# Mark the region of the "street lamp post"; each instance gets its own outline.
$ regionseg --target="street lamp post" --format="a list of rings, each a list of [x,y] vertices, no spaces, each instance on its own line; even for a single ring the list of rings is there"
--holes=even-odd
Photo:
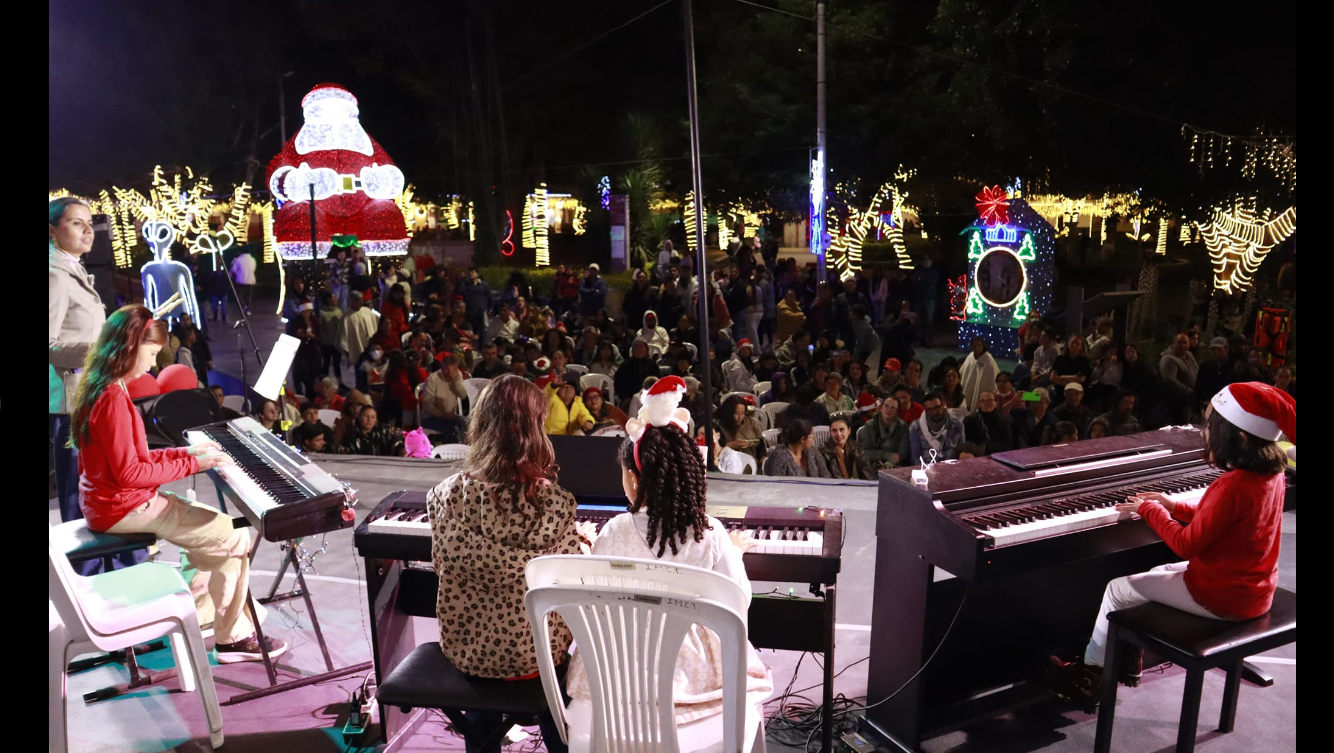
[[[277,78],[278,89],[279,93],[278,101],[280,110],[280,138],[281,140],[280,149],[286,145],[287,140],[285,122],[285,110],[284,83],[285,79],[294,75],[294,71],[288,71]]]

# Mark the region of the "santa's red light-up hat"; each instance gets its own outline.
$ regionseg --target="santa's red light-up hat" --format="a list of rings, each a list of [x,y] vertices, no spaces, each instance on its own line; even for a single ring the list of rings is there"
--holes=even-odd
[[[639,459],[639,444],[648,426],[663,427],[673,424],[684,433],[688,431],[690,416],[688,411],[678,406],[687,389],[687,385],[681,377],[673,375],[660,379],[640,394],[641,406],[636,417],[628,420],[626,426],[627,433],[634,443],[634,454],[637,467],[642,471],[642,465]]]
[[[1296,443],[1295,426],[1295,398],[1274,386],[1258,382],[1233,383],[1219,391],[1211,400],[1212,408],[1235,426],[1261,439],[1278,442],[1285,434],[1289,442]]]

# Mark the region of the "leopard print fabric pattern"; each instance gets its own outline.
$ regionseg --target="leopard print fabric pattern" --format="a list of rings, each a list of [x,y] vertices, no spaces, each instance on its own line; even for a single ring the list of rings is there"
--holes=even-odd
[[[537,672],[534,644],[524,605],[526,564],[540,555],[580,553],[580,543],[575,527],[576,499],[557,484],[543,481],[535,487],[532,498],[501,485],[480,481],[462,472],[444,480],[427,494],[427,508],[432,526],[432,558],[439,580],[437,608],[443,654],[462,672],[482,678],[516,678]],[[573,638],[563,619],[554,613],[549,617],[552,656],[560,664]]]

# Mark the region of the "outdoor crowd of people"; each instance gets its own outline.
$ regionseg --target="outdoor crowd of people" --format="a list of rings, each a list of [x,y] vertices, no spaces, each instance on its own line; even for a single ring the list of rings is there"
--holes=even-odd
[[[872,479],[879,469],[1140,431],[1199,419],[1202,403],[1224,385],[1238,381],[1267,381],[1295,394],[1295,379],[1286,367],[1271,374],[1250,352],[1245,337],[1215,338],[1201,351],[1198,330],[1185,331],[1157,358],[1116,337],[1108,320],[1065,338],[1034,315],[1019,330],[1014,352],[997,355],[1018,365],[1005,371],[980,337],[961,360],[950,355],[928,370],[916,354],[932,333],[940,278],[927,257],[913,272],[864,271],[844,280],[817,283],[814,265],[777,257],[777,247],[747,238],[707,275],[707,353],[702,355],[698,306],[701,282],[690,257],[680,257],[667,241],[655,262],[634,270],[617,317],[608,306],[608,285],[596,263],[580,272],[558,265],[550,289],[535,289],[519,270],[495,291],[473,270],[438,264],[424,252],[372,275],[360,248],[338,249],[314,295],[304,279],[290,276],[283,308],[287,332],[301,341],[292,369],[302,417],[286,438],[309,451],[401,456],[406,450],[403,432],[419,428],[436,444],[462,441],[465,415],[483,380],[514,373],[539,385],[549,400],[546,430],[553,434],[620,434],[637,409],[639,392],[669,373],[683,378],[689,389],[681,405],[692,414],[691,430],[703,444],[706,405],[713,422],[717,467],[772,475]],[[341,412],[333,427],[318,421],[320,409]]]

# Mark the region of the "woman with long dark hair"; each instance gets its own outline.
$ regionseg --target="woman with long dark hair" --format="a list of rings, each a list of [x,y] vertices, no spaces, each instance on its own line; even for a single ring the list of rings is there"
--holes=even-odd
[[[234,529],[231,517],[215,509],[190,502],[159,487],[230,461],[213,442],[184,448],[148,449],[142,420],[125,385],[147,372],[167,339],[166,326],[142,305],[132,304],[112,313],[86,360],[71,412],[71,441],[80,451],[82,509],[90,530],[115,534],[151,533],[182,548],[197,571],[192,587],[201,624],[213,622],[219,663],[260,660],[263,654],[245,605],[248,592],[249,536],[246,529]],[[271,658],[286,651],[284,642],[265,636]]]
[[[576,499],[556,482],[555,452],[544,430],[549,398],[538,386],[516,375],[501,375],[485,386],[468,416],[466,469],[449,477],[427,493],[427,510],[433,530],[432,558],[439,580],[437,607],[442,653],[461,671],[473,677],[511,679],[537,676],[537,659],[524,604],[526,564],[536,556],[580,553],[580,537],[575,528]],[[478,750],[504,718],[500,713],[468,714],[478,738],[466,738],[468,751]],[[572,635],[559,615],[552,613],[550,650],[557,664],[563,665]],[[541,721],[548,750],[566,750],[548,713]]]
[[[621,446],[620,461],[623,485],[630,511],[607,521],[591,547],[595,555],[634,557],[710,569],[736,581],[747,595],[751,591],[741,555],[750,542],[743,537],[730,537],[721,522],[706,513],[706,472],[697,443],[686,434],[689,414],[677,406],[687,387],[681,378],[669,375],[641,395],[641,411],[626,424],[629,436]],[[722,648],[715,633],[693,625],[683,643],[676,663],[673,699],[678,724],[722,712]],[[751,646],[747,646],[747,700],[755,705],[764,701],[772,691],[772,676]],[[570,669],[568,689],[574,703],[588,703],[592,693],[577,653]]]
[[[1295,443],[1295,398],[1267,384],[1249,382],[1229,385],[1215,395],[1207,407],[1203,434],[1205,461],[1222,471],[1198,502],[1176,502],[1159,492],[1138,493],[1116,508],[1122,512],[1139,514],[1183,562],[1160,566],[1148,572],[1115,579],[1106,588],[1090,641],[1081,660],[1063,662],[1053,656],[1052,668],[1060,693],[1088,707],[1095,705],[1108,639],[1107,614],[1153,601],[1199,616],[1223,620],[1246,620],[1265,614],[1270,608],[1277,583],[1285,484],[1283,470],[1288,460],[1277,442],[1284,436]],[[1129,674],[1139,671],[1132,663]]]
[[[807,477],[816,478],[832,478],[831,474],[824,458],[815,446],[812,424],[804,419],[794,419],[789,422],[780,435],[780,444],[769,453],[764,465],[764,473],[768,476]]]
[[[762,461],[766,451],[762,428],[756,419],[747,415],[749,406],[741,395],[730,395],[722,404],[715,415],[716,421],[724,446],[750,455],[758,461]]]

